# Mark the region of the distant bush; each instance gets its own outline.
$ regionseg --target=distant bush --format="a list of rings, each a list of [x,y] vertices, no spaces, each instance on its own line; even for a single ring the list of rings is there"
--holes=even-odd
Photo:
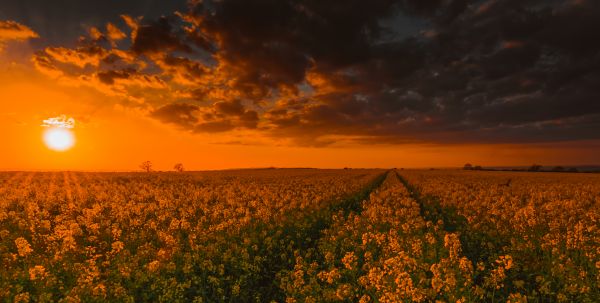
[[[144,171],[146,172],[150,172],[152,171],[152,167],[153,165],[151,161],[145,161],[141,163],[139,167]]]
[[[182,163],[178,163],[174,165],[174,170],[178,172],[183,172],[185,170],[183,165]]]

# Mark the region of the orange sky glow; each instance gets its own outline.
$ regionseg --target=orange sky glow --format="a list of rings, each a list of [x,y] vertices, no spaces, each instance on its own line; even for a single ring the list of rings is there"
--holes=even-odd
[[[268,105],[236,101],[226,94],[242,97],[243,91],[222,89],[207,93],[208,98],[219,100],[206,109],[192,107],[193,111],[177,113],[183,121],[174,122],[165,114],[169,104],[182,105],[172,100],[161,101],[166,91],[173,95],[190,93],[185,91],[190,85],[189,74],[165,67],[169,63],[155,53],[145,54],[155,64],[172,73],[167,79],[142,75],[126,77],[115,72],[106,81],[100,73],[91,77],[87,70],[101,66],[97,58],[84,56],[66,48],[46,48],[43,52],[31,43],[39,38],[38,32],[23,25],[5,22],[0,28],[0,109],[2,148],[0,152],[0,170],[133,171],[144,160],[152,161],[156,170],[172,170],[174,163],[183,163],[187,170],[203,170],[264,167],[306,167],[329,168],[357,167],[458,167],[467,162],[485,166],[506,166],[539,164],[550,165],[571,165],[598,164],[600,141],[593,138],[558,140],[499,142],[453,140],[453,134],[447,139],[421,139],[421,134],[407,130],[407,140],[382,140],[349,127],[338,133],[327,134],[328,126],[309,126],[312,138],[305,138],[301,128],[276,128],[272,126],[284,120],[276,120],[277,110],[292,103],[284,97],[313,93],[316,98],[348,88],[315,67],[306,72],[305,84],[312,87],[312,91],[301,88],[299,92],[283,84],[278,89],[279,99]],[[42,124],[45,119],[64,116],[74,118],[76,145],[65,151],[53,151],[44,143],[43,136],[45,128]],[[230,61],[215,55],[216,60],[223,60],[223,67],[209,76],[201,76],[203,85],[228,82],[227,76],[244,66],[232,66]],[[186,121],[190,112],[206,117],[206,125],[233,125],[225,131],[190,131],[200,129],[202,119],[193,120],[191,127]],[[113,46],[129,34],[110,23],[105,33]],[[145,64],[113,47],[108,51],[138,65]],[[140,25],[134,19],[122,17],[135,34]],[[435,123],[437,119],[424,115],[421,123]],[[90,29],[88,36],[104,34]],[[212,112],[223,119],[215,121]],[[312,104],[305,108],[314,109],[319,106]],[[328,142],[311,141],[315,137]],[[555,120],[554,124],[559,125],[564,120]],[[518,43],[513,43],[515,49],[522,46]]]
[[[171,170],[174,163],[183,162],[187,169],[204,170],[255,167],[306,167],[329,168],[356,167],[458,167],[465,161],[485,165],[528,165],[532,163],[548,163],[548,165],[589,164],[597,160],[596,149],[581,147],[571,142],[556,144],[405,144],[348,145],[331,147],[300,147],[271,142],[257,134],[251,134],[258,143],[250,144],[229,143],[236,138],[224,134],[210,135],[192,134],[178,131],[174,127],[157,122],[135,112],[131,112],[106,101],[107,97],[87,88],[65,86],[46,78],[24,63],[11,62],[2,66],[0,77],[0,98],[3,102],[3,109],[0,115],[5,125],[0,130],[0,135],[4,140],[0,161],[0,170],[41,170],[126,171],[138,170],[139,163],[147,159],[153,162],[156,170]],[[63,152],[52,151],[45,146],[42,137],[44,129],[41,124],[44,119],[62,114],[77,118],[77,126],[74,130],[78,143],[71,149]],[[595,142],[579,142],[585,146]]]

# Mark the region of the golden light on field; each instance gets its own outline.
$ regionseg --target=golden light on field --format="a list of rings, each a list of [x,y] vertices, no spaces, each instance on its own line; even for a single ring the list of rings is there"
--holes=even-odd
[[[72,131],[68,129],[62,128],[50,128],[45,131],[43,137],[44,142],[48,148],[52,149],[52,150],[61,152],[66,151],[73,147],[75,143],[75,137]]]

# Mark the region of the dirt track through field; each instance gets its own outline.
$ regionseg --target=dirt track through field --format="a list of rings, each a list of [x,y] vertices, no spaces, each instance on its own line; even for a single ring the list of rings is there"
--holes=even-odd
[[[484,235],[474,232],[470,227],[466,218],[458,213],[456,209],[451,207],[446,207],[442,205],[438,197],[427,195],[422,195],[418,189],[411,184],[397,172],[399,178],[411,195],[411,196],[419,205],[421,209],[421,216],[428,221],[435,222],[442,221],[444,231],[449,232],[459,232],[461,243],[465,255],[473,262],[482,261],[488,261],[488,258],[491,253],[486,243],[498,240],[489,238]],[[497,247],[503,247],[499,243]]]
[[[271,241],[288,244],[282,246],[281,251],[277,250],[270,251],[268,255],[264,255],[259,265],[263,269],[257,280],[253,281],[256,296],[252,298],[247,298],[247,302],[254,302],[258,297],[263,302],[281,302],[285,301],[285,296],[279,284],[279,275],[293,269],[294,254],[304,255],[309,251],[316,250],[324,231],[328,229],[333,222],[333,216],[342,213],[346,219],[351,212],[360,213],[362,209],[362,202],[369,199],[370,194],[381,186],[386,177],[392,171],[387,171],[378,177],[368,186],[360,192],[338,202],[322,208],[318,211],[305,216],[301,222],[294,220],[291,216],[286,225],[274,226],[250,226],[239,235],[239,241],[246,239],[264,239],[259,234],[266,232]],[[256,243],[248,243],[249,247]]]

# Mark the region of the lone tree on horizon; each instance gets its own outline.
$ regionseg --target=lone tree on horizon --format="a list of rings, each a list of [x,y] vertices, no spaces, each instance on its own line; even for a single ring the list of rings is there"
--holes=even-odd
[[[473,168],[472,164],[468,163],[466,163],[463,168],[465,170],[472,170]]]
[[[174,170],[178,172],[183,172],[185,170],[183,165],[182,163],[178,163],[174,165]]]
[[[145,161],[141,163],[139,167],[144,171],[147,172],[151,172],[152,170],[152,162],[150,161]]]

